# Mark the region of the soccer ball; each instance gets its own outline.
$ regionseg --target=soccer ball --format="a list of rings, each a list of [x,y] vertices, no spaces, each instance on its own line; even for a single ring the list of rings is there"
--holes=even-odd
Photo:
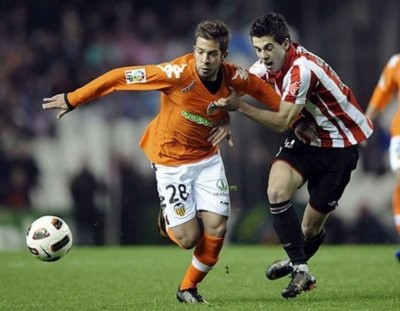
[[[73,241],[72,234],[69,227],[65,221],[58,217],[47,215],[48,216],[43,216],[35,220],[30,226],[27,232],[26,243],[32,255],[42,261],[51,262],[59,260],[66,255],[72,246]]]

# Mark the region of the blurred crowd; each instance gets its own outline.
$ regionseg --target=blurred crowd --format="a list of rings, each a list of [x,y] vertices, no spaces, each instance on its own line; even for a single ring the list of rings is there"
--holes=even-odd
[[[121,1],[115,6],[113,1],[97,1],[95,10],[92,3],[88,1],[2,1],[0,5],[0,56],[2,63],[0,70],[0,102],[2,113],[0,117],[3,134],[29,137],[51,133],[50,115],[41,113],[41,99],[48,95],[73,89],[97,75],[113,67],[131,64],[152,63],[166,60],[178,54],[181,48],[188,52],[190,47],[180,48],[181,39],[189,35],[188,29],[192,29],[193,21],[199,19],[188,12],[203,14],[212,8],[215,1],[197,1],[193,2],[177,1],[168,2],[152,1]],[[141,110],[131,111],[133,117],[139,117],[147,111]],[[188,10],[189,5],[194,9]]]

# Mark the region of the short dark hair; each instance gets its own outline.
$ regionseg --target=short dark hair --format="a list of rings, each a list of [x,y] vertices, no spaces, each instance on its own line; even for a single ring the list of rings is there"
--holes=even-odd
[[[274,40],[280,44],[282,44],[287,37],[291,41],[290,35],[289,28],[282,14],[271,12],[273,13],[268,13],[255,19],[251,25],[249,33],[251,37],[256,37],[271,36]]]
[[[200,23],[198,25],[195,32],[195,44],[198,37],[203,38],[207,40],[213,40],[219,43],[220,49],[223,54],[227,52],[230,39],[230,32],[228,28],[222,21],[218,20],[214,20],[212,21],[208,20]]]

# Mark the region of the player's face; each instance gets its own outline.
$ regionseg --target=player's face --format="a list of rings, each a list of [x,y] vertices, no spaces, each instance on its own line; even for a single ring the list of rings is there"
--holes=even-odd
[[[213,40],[207,40],[198,36],[194,48],[194,54],[196,66],[196,70],[200,78],[207,81],[212,81],[216,80],[218,71],[221,64],[223,60],[223,57],[220,48],[219,43]]]
[[[262,37],[251,37],[253,46],[258,57],[261,61],[263,61],[266,67],[269,72],[275,72],[281,70],[284,64],[286,57],[286,53],[290,46],[290,42],[288,38],[281,44],[275,41],[274,41],[273,37],[269,36],[264,36]]]

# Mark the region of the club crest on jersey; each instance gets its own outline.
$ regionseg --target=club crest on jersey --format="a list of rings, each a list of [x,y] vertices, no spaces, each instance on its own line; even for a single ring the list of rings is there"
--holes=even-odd
[[[295,81],[293,82],[292,82],[289,88],[289,93],[293,96],[297,96],[298,91],[300,88],[300,81]]]
[[[184,216],[186,211],[186,209],[184,205],[182,204],[184,203],[177,203],[174,207],[174,209],[175,213],[179,216]]]
[[[216,107],[215,102],[214,104],[213,102],[209,104],[207,108],[207,115],[212,115],[216,112],[217,108],[217,105]]]
[[[146,74],[145,68],[139,68],[141,69],[126,70],[125,73],[126,82],[127,84],[142,83],[147,83]]]

